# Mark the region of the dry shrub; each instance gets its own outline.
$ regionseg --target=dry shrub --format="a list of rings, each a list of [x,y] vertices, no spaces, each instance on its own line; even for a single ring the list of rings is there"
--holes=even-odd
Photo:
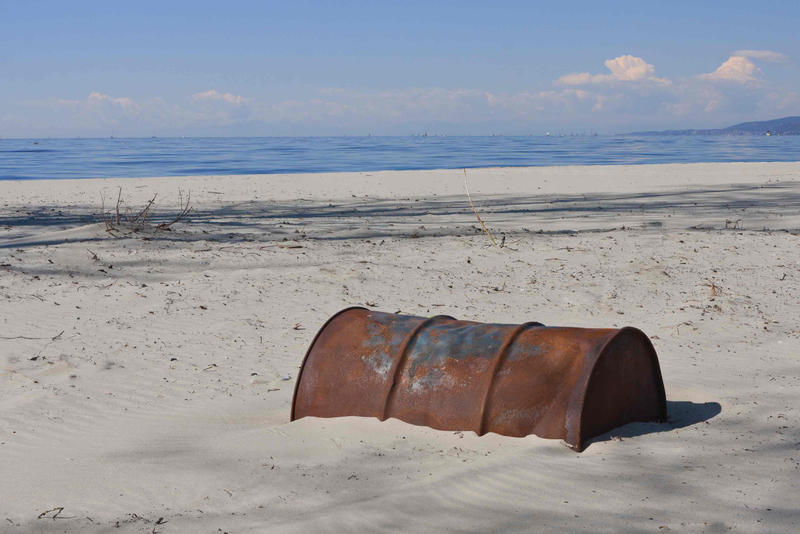
[[[120,186],[114,210],[106,210],[104,198],[101,194],[102,205],[101,214],[107,232],[112,235],[129,233],[146,232],[169,231],[174,224],[184,219],[192,209],[190,202],[191,195],[189,191],[184,202],[183,193],[179,189],[179,211],[172,217],[155,225],[151,220],[157,197],[157,193],[139,209],[131,209],[125,202],[122,195],[122,190]]]

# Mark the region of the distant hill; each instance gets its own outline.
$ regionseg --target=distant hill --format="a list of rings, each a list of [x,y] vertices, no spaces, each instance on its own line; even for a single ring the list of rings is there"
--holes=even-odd
[[[800,116],[792,116],[772,120],[748,122],[738,124],[724,128],[716,129],[700,129],[678,130],[650,131],[632,132],[631,135],[761,135],[800,135]]]

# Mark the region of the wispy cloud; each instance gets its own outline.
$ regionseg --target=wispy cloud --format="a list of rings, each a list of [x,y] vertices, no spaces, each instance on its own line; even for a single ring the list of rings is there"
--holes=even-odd
[[[618,82],[650,82],[662,85],[667,85],[671,83],[668,79],[655,77],[655,66],[646,62],[643,58],[630,55],[622,55],[605,61],[604,64],[611,74],[571,73],[558,78],[557,83],[561,85],[571,85],[604,84]]]
[[[35,135],[115,135],[132,134],[141,128],[155,128],[161,124],[161,117],[169,117],[173,121],[182,113],[176,106],[169,106],[162,98],[151,98],[139,100],[126,96],[116,96],[97,91],[91,91],[84,99],[64,98],[55,98],[24,102],[23,107],[23,114],[15,118],[16,127]]]
[[[562,118],[591,110],[596,103],[591,92],[575,88],[562,88],[553,90],[504,93],[473,89],[412,88],[383,91],[369,91],[332,88],[322,90],[319,95],[311,98],[277,102],[266,108],[258,108],[258,117],[265,120],[304,121],[314,122],[341,121],[360,124],[391,123],[412,125],[440,123],[469,125],[497,121],[536,120]]]
[[[731,55],[734,56],[738,56],[770,62],[777,63],[783,63],[788,61],[788,56],[778,52],[767,50],[738,50]]]
[[[240,105],[245,103],[249,100],[244,97],[239,95],[235,95],[229,92],[222,93],[214,89],[208,90],[209,91],[195,93],[191,97],[193,101],[209,101],[222,102],[235,105]]]
[[[89,95],[86,101],[87,105],[92,106],[112,105],[127,110],[135,108],[133,100],[127,97],[113,97],[109,95],[93,91]]]
[[[59,98],[40,101],[34,103],[38,106],[50,107],[68,109],[76,109],[97,110],[105,107],[106,108],[127,111],[134,111],[137,107],[136,103],[129,97],[114,97],[108,94],[92,91],[84,100]]]

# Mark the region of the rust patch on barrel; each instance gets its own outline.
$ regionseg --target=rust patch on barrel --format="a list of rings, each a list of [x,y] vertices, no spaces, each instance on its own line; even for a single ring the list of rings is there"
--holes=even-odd
[[[547,327],[535,322],[516,325],[460,321],[446,315],[427,318],[350,308],[333,316],[321,329],[310,346],[298,376],[292,407],[291,420],[305,417],[370,416],[382,419],[393,417],[409,423],[447,430],[472,430],[480,435],[489,432],[518,437],[534,434],[541,437],[561,439],[580,452],[589,439],[621,425],[636,421],[662,421],[666,419],[666,399],[657,356],[648,338],[636,328],[598,329]]]

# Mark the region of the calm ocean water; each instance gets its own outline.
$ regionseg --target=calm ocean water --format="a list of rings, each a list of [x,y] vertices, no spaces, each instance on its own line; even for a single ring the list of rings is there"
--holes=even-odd
[[[0,180],[228,174],[251,174],[451,168],[466,167],[673,163],[747,161],[800,161],[800,136],[773,137],[759,136],[728,137],[722,136],[623,136],[569,137],[499,136],[485,137],[422,137],[173,138],[93,139],[0,139]]]

